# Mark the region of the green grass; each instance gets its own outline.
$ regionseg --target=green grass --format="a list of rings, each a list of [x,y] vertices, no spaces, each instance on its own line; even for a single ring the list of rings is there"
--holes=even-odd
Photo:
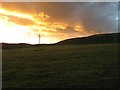
[[[72,88],[76,87],[85,88],[83,87],[91,88],[95,87],[100,88],[100,87],[113,88],[118,86],[118,56],[117,58],[118,52],[118,46],[115,44],[104,44],[100,45],[65,45],[47,46],[43,46],[39,48],[38,47],[28,48],[23,48],[23,53],[19,47],[19,49],[15,49],[3,50],[3,59],[2,63],[3,69],[3,88],[25,88],[23,87],[32,88],[57,88],[55,87],[62,88]]]

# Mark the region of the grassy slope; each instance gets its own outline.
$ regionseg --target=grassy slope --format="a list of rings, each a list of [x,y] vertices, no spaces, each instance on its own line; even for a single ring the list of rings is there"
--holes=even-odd
[[[24,50],[22,53],[20,49],[15,49],[3,50],[3,88],[8,87],[59,87],[116,87],[118,83],[118,79],[117,54],[117,45],[113,44],[104,44],[102,45],[74,45],[48,46],[42,47],[38,49],[37,47],[31,48],[26,48],[22,49]]]

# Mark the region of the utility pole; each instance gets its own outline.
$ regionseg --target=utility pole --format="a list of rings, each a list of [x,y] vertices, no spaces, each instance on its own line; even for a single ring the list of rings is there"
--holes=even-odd
[[[40,34],[38,34],[37,38],[38,36],[38,51],[40,48]]]
[[[40,44],[40,33],[39,35],[39,46]]]

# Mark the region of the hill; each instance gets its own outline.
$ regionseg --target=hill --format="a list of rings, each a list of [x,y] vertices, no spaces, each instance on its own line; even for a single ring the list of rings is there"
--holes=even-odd
[[[120,41],[117,39],[120,37],[120,33],[109,33],[105,34],[98,34],[86,37],[78,38],[66,39],[68,40],[61,41],[55,44],[61,44],[59,45],[68,44],[98,44],[111,43],[119,43]]]
[[[6,43],[2,43],[2,49],[10,49],[23,48],[30,47],[32,45],[24,43],[12,44],[14,43],[10,44]]]
[[[69,39],[62,41],[59,42],[54,44],[39,44],[41,45],[37,44],[33,45],[25,43],[11,44],[6,43],[2,43],[2,49],[11,49],[22,48],[37,47],[42,46],[46,46],[61,45],[72,45],[76,44],[74,45],[78,44],[76,45],[81,44],[97,44],[112,43],[116,43],[120,42],[118,39],[120,35],[120,33],[111,33],[107,34],[99,34],[86,37],[76,38]]]
[[[15,42],[15,44],[11,43],[13,44],[6,43],[2,43],[2,49],[13,49],[22,48],[20,49],[25,48],[32,48],[37,47],[50,46],[54,44],[37,44],[33,45],[25,43],[20,43],[16,44]]]

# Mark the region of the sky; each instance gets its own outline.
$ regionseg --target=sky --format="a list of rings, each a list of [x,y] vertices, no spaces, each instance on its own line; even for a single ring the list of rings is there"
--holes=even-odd
[[[2,2],[2,5],[0,9],[0,42],[9,43],[25,43],[36,44],[40,43],[38,37],[40,33],[40,39],[42,44],[47,44],[59,42],[59,41],[71,38],[82,37],[89,36],[95,34],[109,33],[113,33],[118,32],[118,3],[116,2]]]

